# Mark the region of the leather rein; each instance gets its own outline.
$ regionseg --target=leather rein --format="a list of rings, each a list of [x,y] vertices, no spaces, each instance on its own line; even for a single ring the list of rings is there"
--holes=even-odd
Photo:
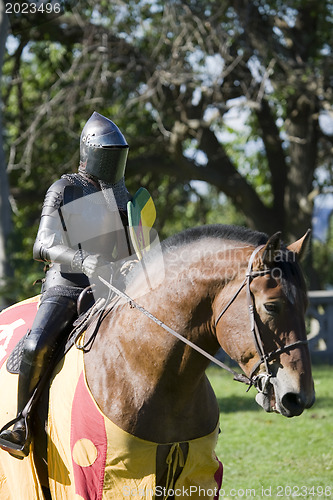
[[[103,278],[99,276],[100,281],[111,290],[124,299],[129,303],[131,307],[136,308],[157,324],[183,342],[188,345],[218,366],[233,374],[234,381],[235,380],[249,385],[248,391],[253,386],[260,392],[265,393],[270,379],[273,375],[270,368],[269,361],[277,357],[282,353],[298,347],[307,344],[308,340],[300,340],[289,344],[269,353],[265,353],[260,331],[255,318],[255,305],[253,296],[250,289],[250,285],[253,278],[271,273],[269,268],[263,270],[253,271],[253,264],[256,254],[266,245],[261,245],[254,250],[249,260],[248,266],[245,278],[237,290],[218,316],[215,322],[215,328],[221,318],[238,296],[244,287],[246,287],[248,310],[250,321],[252,337],[259,357],[259,359],[252,369],[250,376],[237,372],[196,345],[171,328],[133,300],[133,299],[110,283]],[[265,365],[265,371],[255,375],[262,363]]]

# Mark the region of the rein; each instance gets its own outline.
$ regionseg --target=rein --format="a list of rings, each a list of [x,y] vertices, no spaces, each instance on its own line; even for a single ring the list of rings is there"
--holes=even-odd
[[[250,257],[245,278],[237,290],[229,301],[219,314],[215,322],[215,327],[228,309],[238,296],[244,287],[246,287],[247,301],[249,315],[252,335],[257,352],[259,356],[259,360],[252,369],[250,376],[238,373],[234,370],[205,351],[195,344],[178,333],[137,303],[130,297],[126,293],[121,291],[103,278],[99,276],[100,281],[106,285],[111,290],[126,301],[132,307],[137,309],[161,327],[220,367],[231,373],[234,380],[247,384],[250,390],[252,385],[260,392],[265,393],[270,379],[273,375],[270,368],[269,362],[281,354],[295,348],[308,343],[308,340],[301,340],[288,344],[269,353],[265,353],[260,331],[255,318],[255,307],[254,298],[250,289],[250,285],[253,278],[271,273],[269,268],[263,270],[253,271],[253,264],[256,254],[266,245],[262,245],[255,248]],[[265,372],[255,375],[261,364],[265,364]]]

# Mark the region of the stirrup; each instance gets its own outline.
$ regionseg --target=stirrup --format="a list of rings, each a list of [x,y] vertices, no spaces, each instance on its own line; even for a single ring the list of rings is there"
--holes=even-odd
[[[28,456],[30,451],[31,436],[30,435],[29,428],[27,420],[27,416],[24,416],[20,413],[17,417],[9,422],[0,430],[0,434],[5,431],[14,424],[23,418],[25,423],[25,438],[23,444],[17,444],[5,439],[0,437],[0,448],[7,452],[12,456],[19,459],[22,459]]]

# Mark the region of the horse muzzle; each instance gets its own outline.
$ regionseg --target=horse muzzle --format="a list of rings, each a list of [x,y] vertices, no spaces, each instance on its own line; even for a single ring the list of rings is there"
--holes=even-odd
[[[267,412],[276,412],[288,418],[301,415],[305,409],[309,408],[314,404],[315,398],[315,394],[313,388],[309,391],[299,391],[292,388],[284,387],[276,377],[271,377],[262,391],[260,387],[256,389],[259,391],[255,398],[257,403]]]

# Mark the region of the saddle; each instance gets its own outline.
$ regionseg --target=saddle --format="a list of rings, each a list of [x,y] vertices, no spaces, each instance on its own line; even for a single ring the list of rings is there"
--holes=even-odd
[[[14,349],[10,355],[7,360],[6,367],[8,372],[14,374],[18,374],[20,366],[23,353],[23,348],[25,340],[27,336],[28,332],[24,335],[24,336],[16,345]]]

